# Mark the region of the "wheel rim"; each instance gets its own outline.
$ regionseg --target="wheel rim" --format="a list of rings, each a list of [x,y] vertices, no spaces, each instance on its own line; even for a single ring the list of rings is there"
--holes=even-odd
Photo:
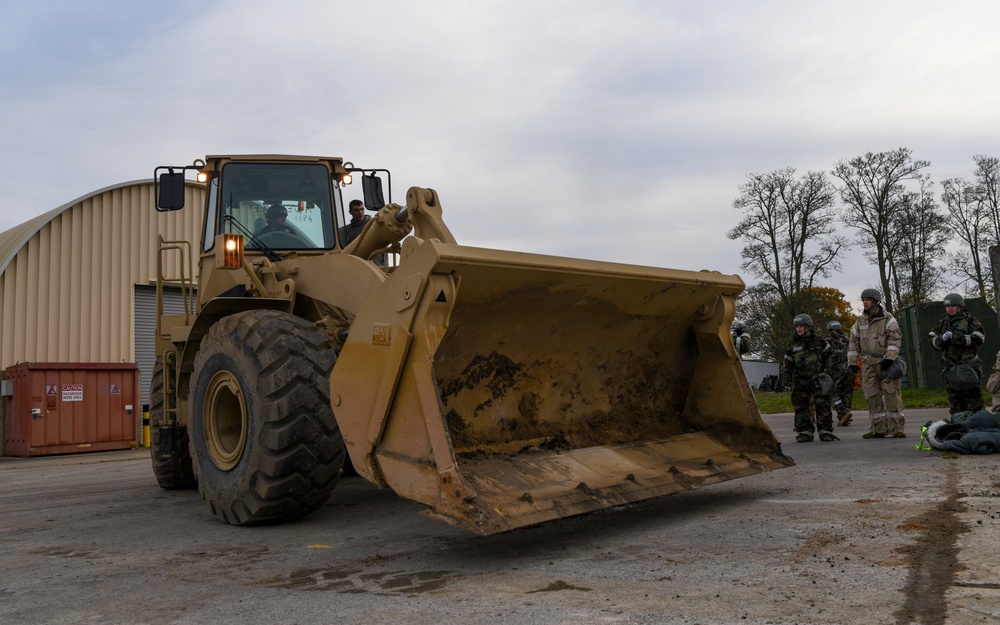
[[[207,389],[203,420],[208,453],[216,466],[223,470],[229,470],[236,466],[242,456],[247,436],[247,416],[244,395],[236,378],[229,371],[220,371],[213,376]]]

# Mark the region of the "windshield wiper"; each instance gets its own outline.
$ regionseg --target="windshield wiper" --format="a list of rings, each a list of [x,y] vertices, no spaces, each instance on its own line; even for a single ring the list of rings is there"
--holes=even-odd
[[[231,214],[225,214],[222,218],[231,224],[252,243],[258,249],[265,253],[268,259],[274,262],[280,261],[281,257],[271,248],[265,244],[262,240],[253,234],[250,230]]]

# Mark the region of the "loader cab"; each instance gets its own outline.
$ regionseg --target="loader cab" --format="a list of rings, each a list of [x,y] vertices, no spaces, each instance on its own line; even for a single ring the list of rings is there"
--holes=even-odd
[[[269,255],[274,251],[329,251],[337,247],[337,233],[347,220],[340,187],[351,183],[352,173],[360,172],[366,211],[376,212],[385,205],[380,174],[389,180],[389,170],[354,168],[353,164],[333,158],[271,156],[210,156],[191,165],[157,167],[154,174],[157,211],[172,211],[184,208],[188,173],[196,172],[198,181],[207,185],[208,193],[202,243],[202,253],[212,252],[219,234],[241,235],[246,251],[259,250]]]
[[[245,237],[245,249],[251,250],[268,248],[274,250],[331,250],[336,244],[337,215],[342,214],[340,190],[333,186],[329,170],[324,164],[293,162],[284,163],[228,162],[222,166],[221,171],[210,179],[203,252],[212,249],[216,234],[239,234]]]

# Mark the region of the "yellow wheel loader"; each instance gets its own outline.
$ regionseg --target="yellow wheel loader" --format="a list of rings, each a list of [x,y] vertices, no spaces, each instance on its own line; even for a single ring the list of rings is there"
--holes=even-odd
[[[706,271],[681,271],[460,246],[444,223],[438,195],[431,189],[409,188],[404,206],[391,203],[391,178],[386,170],[358,168],[340,158],[275,155],[208,156],[186,166],[156,168],[157,210],[181,209],[189,171],[207,185],[205,232],[200,243],[196,298],[183,258],[193,256],[184,242],[160,240],[160,260],[178,255],[181,276],[158,277],[156,366],[150,395],[154,474],[162,488],[197,488],[216,516],[228,524],[285,522],[312,513],[326,503],[346,462],[363,478],[427,506],[432,515],[478,534],[491,534],[793,465],[759,414],[730,335],[735,298],[745,286],[739,277]],[[341,188],[360,175],[370,219],[355,240],[347,241]],[[179,282],[191,295],[184,314],[163,315],[162,285]],[[383,179],[389,181],[389,203],[383,201]]]

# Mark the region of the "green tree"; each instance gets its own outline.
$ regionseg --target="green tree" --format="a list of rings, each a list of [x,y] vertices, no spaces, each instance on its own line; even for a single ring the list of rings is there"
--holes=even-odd
[[[777,362],[781,361],[789,336],[790,320],[781,304],[776,290],[764,284],[756,284],[747,288],[736,302],[737,310],[737,322],[742,324],[751,337],[752,353],[764,359]]]
[[[849,329],[855,318],[851,305],[846,299],[844,293],[836,288],[818,286],[804,290],[802,296],[802,312],[808,314],[813,318],[817,331],[824,335],[827,323],[831,321],[838,321],[845,329]]]
[[[821,334],[826,335],[826,326],[829,321],[839,321],[845,329],[849,329],[855,316],[843,293],[835,288],[817,286],[801,290],[798,302],[800,306],[790,317],[776,290],[760,283],[750,287],[742,294],[737,302],[737,317],[751,336],[755,354],[772,361],[781,362],[793,329],[791,322],[795,314],[804,313],[811,315],[816,330]]]

